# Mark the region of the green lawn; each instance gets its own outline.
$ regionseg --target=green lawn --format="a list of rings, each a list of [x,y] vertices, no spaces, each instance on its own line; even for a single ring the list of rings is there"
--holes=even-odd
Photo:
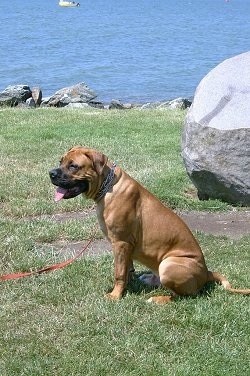
[[[178,300],[166,306],[148,304],[145,300],[154,294],[161,294],[162,290],[151,291],[140,283],[137,276],[131,281],[125,298],[118,302],[105,301],[104,294],[112,287],[113,261],[110,253],[95,257],[85,257],[66,268],[49,274],[12,281],[1,281],[0,376],[77,375],[108,376],[119,375],[154,376],[246,375],[249,371],[249,297],[230,294],[218,286],[209,286],[197,297]],[[136,110],[122,111],[47,109],[34,110],[0,109],[0,169],[1,173],[0,196],[0,274],[22,270],[33,270],[65,258],[63,254],[54,251],[52,245],[59,242],[83,241],[91,236],[96,223],[95,217],[77,220],[73,218],[62,222],[54,221],[50,214],[88,210],[94,203],[80,197],[55,203],[53,198],[54,189],[49,180],[48,170],[57,165],[61,155],[73,145],[83,145],[101,150],[172,208],[193,210],[230,210],[231,206],[216,200],[201,202],[188,193],[195,190],[186,174],[180,154],[180,138],[185,112],[161,110],[140,111]],[[249,257],[250,235],[237,241],[197,233],[207,261],[209,268],[223,272],[235,287],[249,287]],[[137,265],[138,273],[144,271],[143,267]],[[96,236],[102,237],[100,230]]]

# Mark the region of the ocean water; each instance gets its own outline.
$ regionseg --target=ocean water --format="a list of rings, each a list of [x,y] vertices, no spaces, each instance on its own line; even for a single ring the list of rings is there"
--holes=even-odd
[[[57,0],[0,0],[0,91],[10,84],[26,84],[30,86],[40,86],[44,96],[49,96],[57,90],[83,81],[98,94],[98,99],[107,102],[113,99],[119,99],[123,101],[140,102],[171,99],[178,97],[191,97],[200,80],[214,67],[222,61],[235,55],[250,50],[250,0],[107,0],[79,0],[82,6],[75,8],[59,8]]]

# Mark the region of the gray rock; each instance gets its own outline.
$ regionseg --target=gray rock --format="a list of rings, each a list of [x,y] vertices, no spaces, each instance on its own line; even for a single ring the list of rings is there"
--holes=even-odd
[[[18,99],[15,97],[4,95],[3,97],[0,93],[0,107],[3,106],[14,107],[18,105]]]
[[[47,107],[48,105],[48,103],[51,97],[49,96],[45,96],[47,97],[43,97],[40,105],[42,107]]]
[[[185,109],[191,106],[191,101],[190,101],[187,99],[179,97],[180,98],[177,98],[168,102],[163,103],[160,107],[167,107],[171,109]]]
[[[19,103],[25,103],[27,99],[31,97],[32,95],[30,88],[26,85],[11,85],[7,87],[0,93],[0,106],[15,106]]]
[[[87,103],[92,100],[96,98],[96,93],[92,90],[85,84],[84,83],[80,83],[69,87],[68,87],[61,89],[51,96],[47,103],[44,100],[43,103],[44,104],[47,104],[48,106],[63,107],[71,103]]]
[[[33,108],[37,107],[36,106],[36,104],[33,98],[31,97],[32,98],[28,98],[26,101],[27,106]]]
[[[185,109],[191,106],[191,101],[188,99],[179,97],[170,101],[156,102],[150,102],[143,104],[140,108],[141,110],[148,109]]]
[[[69,108],[89,108],[89,105],[86,103],[82,103],[76,102],[78,103],[70,103],[66,106],[64,107]]]
[[[32,97],[34,101],[35,105],[36,106],[40,106],[42,101],[42,92],[40,88],[39,87],[35,87],[33,88],[32,89]]]
[[[88,102],[88,106],[95,108],[104,109],[104,104],[102,102],[96,101],[92,101],[92,100]]]
[[[162,102],[147,102],[140,106],[140,110],[146,110],[157,109],[161,104],[162,106]]]
[[[188,174],[198,190],[199,198],[204,199],[213,198],[223,200],[230,203],[250,206],[250,51],[224,61],[207,74],[196,89],[193,103],[186,117],[182,140],[182,155]]]
[[[111,101],[108,108],[111,109],[123,109],[125,108],[123,104],[120,100],[113,99],[112,101],[111,99]]]

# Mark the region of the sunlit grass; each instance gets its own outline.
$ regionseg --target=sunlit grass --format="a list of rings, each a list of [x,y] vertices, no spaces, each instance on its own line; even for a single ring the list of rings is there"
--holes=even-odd
[[[106,301],[104,295],[112,285],[112,257],[108,255],[95,258],[86,257],[63,270],[39,277],[4,283],[2,289],[1,328],[1,360],[0,365],[1,375],[23,374],[48,375],[54,372],[59,375],[133,375],[137,374],[162,375],[208,375],[247,374],[249,350],[249,331],[247,325],[247,314],[249,306],[247,297],[237,296],[224,291],[221,287],[216,287],[195,298],[180,299],[164,307],[146,303],[146,299],[156,293],[143,287],[136,278],[130,284],[126,296],[117,303]],[[232,244],[228,240],[202,236],[200,242],[211,249],[205,250],[207,258],[212,258],[211,263],[224,269],[229,261],[220,258],[220,253],[227,253],[228,260],[241,252],[241,248],[249,244],[250,239]],[[246,256],[241,253],[240,269],[236,272],[247,277]],[[231,264],[227,269],[228,276],[233,279],[235,265]]]
[[[164,307],[146,303],[149,296],[162,293],[161,288],[153,291],[141,284],[137,277],[145,268],[136,264],[137,274],[131,282],[123,299],[118,302],[105,301],[104,295],[113,287],[113,261],[111,253],[95,257],[85,256],[67,268],[36,277],[1,282],[0,376],[28,375],[93,376],[143,376],[174,375],[178,376],[247,375],[249,368],[249,301],[247,297],[230,294],[218,286],[209,286],[197,297],[178,300]],[[228,210],[230,206],[215,200],[201,202],[192,194],[195,190],[186,174],[180,154],[180,138],[185,113],[181,111],[118,111],[43,109],[32,110],[0,109],[0,170],[1,174],[0,195],[0,273],[37,269],[72,256],[71,250],[62,254],[58,245],[89,239],[96,229],[96,216],[72,217],[59,222],[50,215],[61,212],[84,212],[94,204],[80,197],[55,204],[53,200],[54,189],[49,180],[48,170],[57,165],[62,154],[70,147],[77,144],[96,148],[102,151],[148,188],[165,203],[179,209],[214,210]],[[197,234],[206,258],[209,268],[223,272],[235,287],[249,287],[249,258],[250,236],[235,241],[222,237],[216,237]],[[99,229],[95,236],[102,237]]]
[[[92,204],[82,199],[69,200],[56,206],[53,201],[53,194],[54,190],[49,180],[48,172],[52,167],[57,166],[62,154],[74,145],[83,145],[100,150],[113,160],[160,198],[172,207],[215,210],[225,209],[229,206],[213,199],[203,203],[185,193],[194,188],[186,173],[180,153],[180,136],[182,129],[185,112],[161,110],[143,111],[136,110],[124,111],[82,110],[76,109],[72,110],[50,109],[45,108],[34,110],[7,109],[0,112],[0,163],[1,179],[0,198],[2,214],[15,217],[20,217],[30,215],[52,213],[56,211],[77,211]]]

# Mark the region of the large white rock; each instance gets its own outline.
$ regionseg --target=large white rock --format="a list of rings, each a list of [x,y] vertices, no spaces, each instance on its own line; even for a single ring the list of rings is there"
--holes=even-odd
[[[191,179],[198,190],[199,197],[203,199],[216,198],[232,203],[250,206],[250,51],[224,61],[206,75],[197,87],[192,105],[186,116],[182,139],[182,154],[185,166]]]

